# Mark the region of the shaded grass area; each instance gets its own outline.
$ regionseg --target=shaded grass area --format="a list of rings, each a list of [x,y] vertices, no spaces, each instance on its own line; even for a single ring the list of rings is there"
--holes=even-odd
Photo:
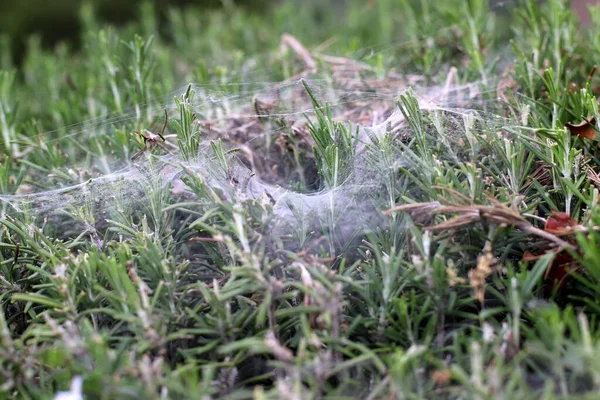
[[[159,23],[154,8],[144,4],[137,22],[118,28],[103,25],[89,5],[81,8],[82,44],[79,53],[60,45],[48,52],[32,37],[20,72],[13,71],[6,45],[0,75],[0,216],[0,393],[7,398],[51,398],[81,375],[85,398],[474,398],[572,398],[594,394],[600,386],[598,307],[600,270],[598,193],[600,160],[597,143],[598,89],[593,55],[600,51],[598,23],[583,32],[563,1],[523,1],[509,11],[481,0],[464,2],[356,1],[343,4],[283,2],[264,14],[250,14],[234,6],[211,12],[194,8],[167,11],[167,21]],[[590,13],[600,23],[600,8]]]

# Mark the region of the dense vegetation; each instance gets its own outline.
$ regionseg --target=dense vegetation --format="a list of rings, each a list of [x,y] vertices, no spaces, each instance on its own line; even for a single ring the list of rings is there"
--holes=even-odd
[[[6,37],[0,41],[0,394],[1,398],[51,399],[80,375],[85,399],[190,398],[465,398],[469,399],[568,398],[591,396],[600,390],[600,240],[598,120],[596,57],[600,52],[600,7],[590,10],[594,24],[582,28],[563,0],[526,1],[490,6],[487,1],[349,0],[343,3],[283,1],[264,13],[250,13],[228,1],[220,10],[174,9],[160,15],[150,3],[141,5],[137,21],[117,28],[103,24],[90,4],[80,8],[81,48],[75,52],[66,43],[47,51],[38,37],[30,37],[23,62],[16,68]]]

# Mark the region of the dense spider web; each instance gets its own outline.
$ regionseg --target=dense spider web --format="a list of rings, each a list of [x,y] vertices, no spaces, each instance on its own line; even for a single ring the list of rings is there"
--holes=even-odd
[[[160,128],[163,111],[173,120],[177,118],[178,109],[172,99],[191,89],[194,93],[192,104],[195,118],[202,139],[193,158],[182,157],[171,124],[164,133],[168,146],[140,152],[141,156],[132,161],[130,156],[118,158],[103,154],[84,165],[74,165],[66,169],[73,182],[51,180],[38,184],[44,190],[35,190],[32,185],[22,185],[16,194],[0,196],[3,215],[27,215],[39,224],[47,224],[57,237],[70,238],[87,231],[98,246],[109,221],[130,212],[136,214],[136,223],[152,212],[158,195],[164,210],[154,210],[155,214],[175,209],[174,204],[198,202],[205,213],[216,201],[238,205],[253,203],[267,214],[268,235],[276,239],[289,238],[285,246],[297,250],[312,246],[326,235],[332,253],[340,252],[354,238],[376,230],[389,223],[381,212],[397,204],[399,187],[408,190],[401,172],[416,165],[409,149],[413,133],[398,105],[399,94],[414,90],[420,109],[431,121],[432,134],[450,150],[443,157],[462,153],[457,144],[465,141],[464,134],[483,133],[510,122],[494,114],[497,106],[496,87],[488,82],[472,82],[462,85],[456,85],[456,69],[448,68],[446,82],[439,86],[428,86],[424,77],[391,71],[381,75],[367,64],[347,58],[324,57],[328,73],[320,73],[314,66],[283,82],[253,81],[239,83],[192,85],[169,94],[161,101],[152,102],[120,115],[110,115],[45,134],[45,145],[88,140],[112,134],[123,126],[132,127],[142,114],[154,118]],[[308,94],[307,86],[318,101],[321,111],[327,109],[333,120],[341,122],[352,133],[355,146],[352,154],[339,172],[341,179],[334,185],[327,184],[318,170],[309,125],[315,122],[315,105]],[[228,153],[225,167],[213,148],[216,140],[220,140]],[[202,195],[189,185],[191,178],[207,189]],[[259,70],[245,75],[251,77],[262,75]],[[381,46],[381,52],[390,50]]]

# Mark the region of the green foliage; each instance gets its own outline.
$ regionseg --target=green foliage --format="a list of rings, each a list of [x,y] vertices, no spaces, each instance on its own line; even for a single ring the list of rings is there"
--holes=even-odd
[[[23,64],[15,71],[0,37],[0,314],[0,398],[50,398],[81,375],[86,399],[280,398],[571,398],[593,394],[600,389],[600,309],[599,154],[596,140],[574,136],[564,123],[600,120],[592,55],[600,52],[599,23],[582,32],[563,0],[525,1],[514,10],[519,16],[506,31],[500,14],[485,1],[350,1],[339,11],[337,3],[284,1],[263,13],[251,13],[228,2],[222,10],[171,9],[160,20],[151,4],[142,5],[139,20],[117,28],[101,23],[90,4],[81,8],[81,48],[77,53],[64,43],[48,51],[35,36],[29,39]],[[246,104],[258,114],[252,122],[260,126],[260,136],[244,137],[244,125],[222,132],[212,122],[232,116],[229,103],[261,87],[259,81],[297,80],[299,72],[306,76],[303,95],[311,110],[302,121],[282,119],[279,104]],[[395,98],[381,113],[390,124],[358,127],[321,99],[297,50],[276,52],[281,34],[295,33],[313,57],[321,78],[343,81],[351,73],[351,84],[380,84],[343,93],[361,98],[363,112]],[[253,175],[242,182],[235,173],[238,165],[266,166],[274,176],[287,158],[293,159],[297,182],[312,165],[321,182],[307,198],[324,203],[322,214],[289,207],[291,234],[275,224],[275,210],[286,200],[274,183],[251,197]],[[59,213],[41,218],[35,208],[54,206],[27,201],[29,192],[47,189],[73,200]],[[384,89],[403,70],[409,79],[432,84],[427,92],[409,89],[392,97]],[[560,210],[578,221],[574,232],[544,231],[544,223]],[[110,180],[115,162],[131,167],[139,180],[128,193],[119,189],[132,181]],[[203,115],[198,104],[211,101],[208,86],[227,98],[214,115]],[[376,228],[363,235],[348,204],[355,200]],[[558,284],[548,278],[561,258],[578,267],[565,269],[565,281]],[[353,184],[373,187],[362,199],[352,198]],[[91,183],[101,177],[107,178],[101,197]],[[196,82],[174,97],[175,82]],[[162,175],[177,169],[166,186]],[[142,161],[130,160],[144,146]],[[323,230],[310,229],[313,218]],[[503,92],[508,77],[515,83]],[[590,12],[598,23],[600,9]],[[452,90],[466,83],[469,91]],[[361,168],[378,173],[364,176]]]
[[[357,143],[357,133],[359,132],[354,133],[351,124],[347,125],[333,120],[329,106],[321,107],[307,83],[303,80],[303,85],[310,97],[313,105],[316,118],[315,123],[308,118],[309,131],[316,145],[314,151],[320,174],[321,174],[327,188],[332,189],[343,183],[350,176],[354,162],[354,155]]]
[[[179,148],[185,161],[191,161],[198,153],[200,142],[200,136],[201,132],[197,123],[192,103],[194,93],[189,84],[185,92],[181,97],[181,99],[175,98],[176,107],[179,113],[179,119],[173,122],[174,128],[177,135]]]

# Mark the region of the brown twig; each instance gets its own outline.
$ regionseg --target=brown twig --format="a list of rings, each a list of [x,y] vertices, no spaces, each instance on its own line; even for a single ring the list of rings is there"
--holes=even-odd
[[[311,54],[295,37],[287,33],[282,35],[281,39],[281,43],[282,47],[287,47],[293,50],[303,61],[307,69],[311,70],[315,70],[317,65],[314,59]]]
[[[465,206],[461,205],[454,205],[444,206],[437,202],[431,202],[427,203],[420,203],[398,206],[383,212],[387,215],[396,212],[409,212],[413,213],[426,211],[432,214],[442,214],[453,213],[459,215],[439,224],[425,227],[424,230],[448,230],[457,228],[477,222],[483,219],[503,225],[511,225],[525,232],[545,239],[558,245],[561,250],[567,248],[574,249],[573,245],[561,239],[554,234],[535,227],[515,210],[500,204],[492,206],[474,205]]]

